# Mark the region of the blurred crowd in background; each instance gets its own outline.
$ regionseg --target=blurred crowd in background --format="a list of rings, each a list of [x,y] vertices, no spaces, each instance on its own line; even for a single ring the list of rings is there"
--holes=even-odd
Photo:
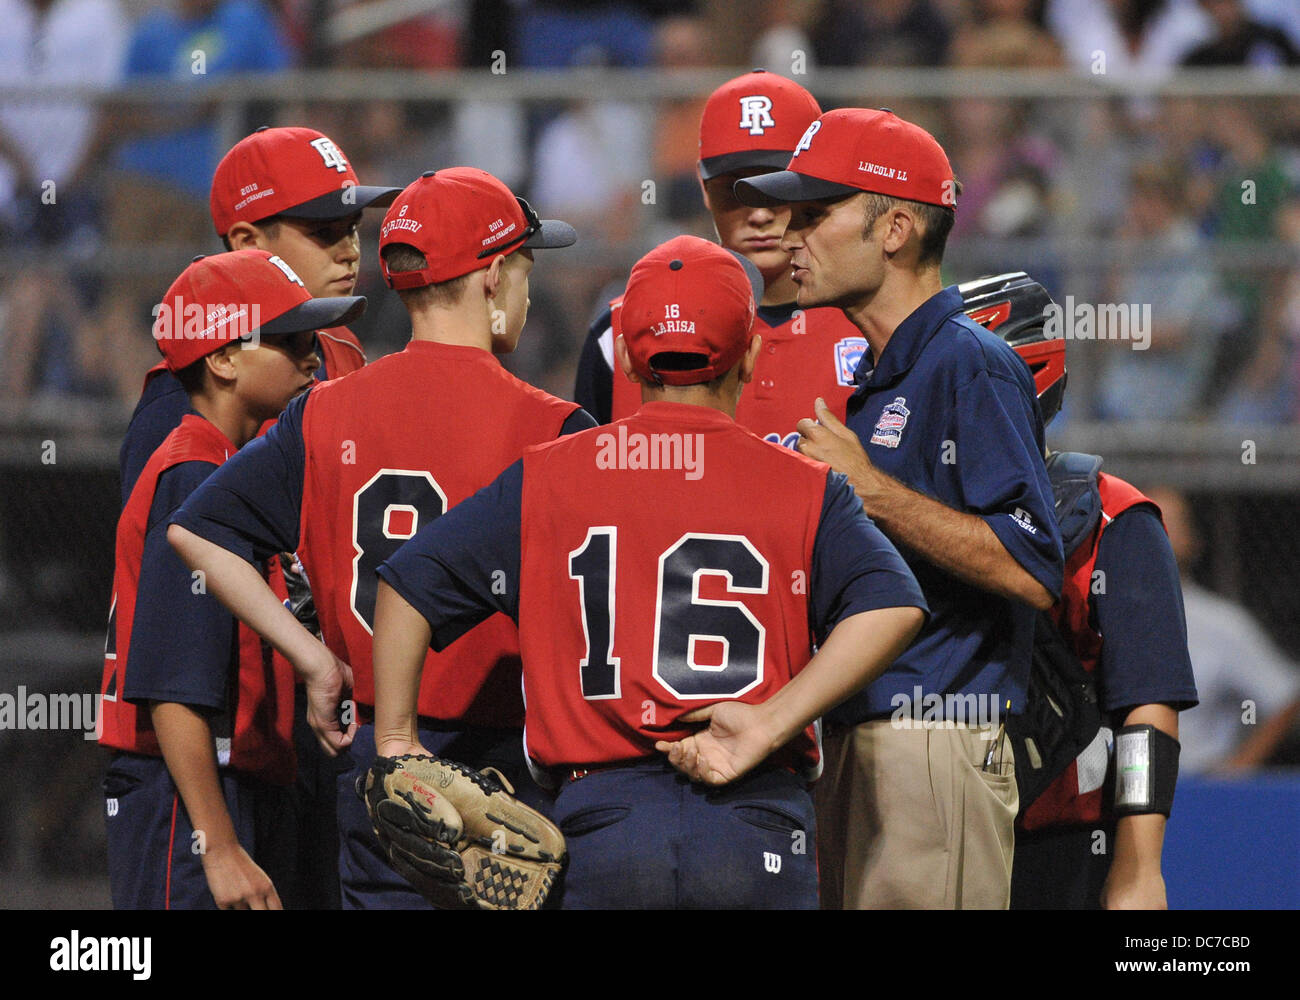
[[[295,68],[402,69],[425,73],[604,66],[669,70],[761,65],[815,86],[818,69],[902,67],[1025,68],[1120,80],[1187,67],[1283,67],[1300,65],[1300,7],[1292,0],[454,0],[424,3],[228,0],[0,0],[0,260],[0,406],[10,419],[34,400],[73,397],[100,401],[114,418],[128,411],[156,354],[149,336],[150,306],[193,253],[218,249],[207,212],[209,178],[226,145],[261,124],[308,124],[338,139],[364,182],[403,185],[429,167],[466,163],[490,169],[547,214],[572,220],[583,238],[577,252],[535,272],[532,316],[513,371],[565,396],[587,319],[634,259],[655,242],[683,231],[712,235],[696,181],[697,129],[703,98],[630,102],[589,96],[553,103],[515,100],[296,102],[243,106],[237,135],[222,134],[215,103],[163,104],[166,94],[245,73],[278,74]],[[964,186],[947,262],[948,281],[989,271],[1030,268],[1059,301],[1151,305],[1149,350],[1135,351],[1132,343],[1087,345],[1065,417],[1286,424],[1300,418],[1300,96],[1238,97],[926,100],[864,93],[856,104],[885,103],[929,128],[943,143]],[[358,329],[372,358],[403,346],[405,313],[378,280],[372,212],[364,232],[362,288],[371,308]],[[61,83],[105,90],[138,83],[157,87],[159,103],[16,97]]]

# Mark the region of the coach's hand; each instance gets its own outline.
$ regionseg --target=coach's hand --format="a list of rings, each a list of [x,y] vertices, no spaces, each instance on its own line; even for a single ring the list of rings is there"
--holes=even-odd
[[[772,729],[765,708],[736,701],[723,701],[685,714],[677,720],[684,723],[709,722],[708,728],[676,742],[658,741],[655,745],[656,750],[666,753],[671,765],[693,780],[712,785],[723,785],[740,777],[762,762],[774,750]]]
[[[270,878],[252,859],[237,841],[227,845],[208,845],[201,855],[207,884],[219,909],[282,910],[283,906]]]
[[[344,700],[352,686],[352,673],[349,665],[337,657],[324,644],[318,643],[312,663],[299,665],[299,672],[304,680],[307,699],[307,720],[326,753],[332,757],[351,744],[358,725],[354,703]]]
[[[804,418],[798,422],[797,429],[801,436],[797,443],[798,450],[807,457],[826,463],[835,471],[844,474],[870,514],[871,510],[870,499],[882,475],[872,464],[855,432],[848,428],[831,412],[822,398],[818,397],[814,404],[816,419]]]

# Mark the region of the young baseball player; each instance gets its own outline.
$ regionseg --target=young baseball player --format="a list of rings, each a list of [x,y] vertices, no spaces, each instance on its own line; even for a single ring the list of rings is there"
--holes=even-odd
[[[281,257],[300,276],[310,294],[317,297],[350,296],[355,288],[360,263],[360,246],[357,229],[363,208],[388,206],[400,188],[362,186],[344,153],[331,139],[312,129],[299,127],[263,128],[237,143],[219,163],[212,180],[210,206],[213,224],[226,249],[260,248]],[[145,384],[120,451],[120,474],[124,504],[145,461],[189,410],[185,394],[174,376],[161,363],[146,374]],[[366,363],[362,346],[345,326],[318,331],[317,351],[323,361],[316,375],[321,381],[347,374]]]
[[[794,425],[809,411],[812,400],[820,395],[840,418],[853,388],[852,377],[867,341],[840,310],[829,308],[800,308],[796,303],[788,253],[779,244],[789,214],[786,205],[749,207],[738,202],[732,190],[736,180],[784,168],[800,137],[821,112],[815,98],[800,85],[775,73],[757,70],[728,81],[710,95],[701,118],[699,174],[704,203],[712,216],[720,245],[748,258],[762,274],[764,286],[756,320],[764,345],[752,380],[746,387],[735,414],[738,423],[768,440],[793,448],[798,437]],[[613,300],[594,322],[580,358],[574,398],[603,424],[632,414],[640,405],[639,387],[616,370],[613,345],[619,331],[622,297]]]
[[[1094,677],[1103,720],[1097,736],[1032,803],[1022,802],[1017,824],[1011,895],[1012,909],[1164,909],[1166,902],[1161,862],[1165,823],[1172,802],[1178,762],[1178,712],[1197,704],[1176,562],[1157,506],[1129,483],[1100,471],[1101,458],[1078,453],[1050,453],[1046,459],[1067,559],[1061,598],[1048,614],[1084,669]],[[1044,337],[1044,315],[1053,302],[1041,285],[1020,272],[959,285],[969,316],[1006,340],[1030,367],[1044,426],[1060,411],[1066,383],[1066,340]]]
[[[415,696],[428,645],[440,650],[493,613],[509,614],[519,625],[527,709],[526,752],[560,784],[554,815],[566,836],[570,855],[562,901],[567,908],[812,908],[818,905],[812,803],[803,774],[819,761],[812,721],[884,668],[906,646],[924,619],[924,601],[899,555],[864,515],[842,476],[743,430],[733,419],[741,386],[752,377],[763,342],[753,334],[756,282],[733,253],[694,237],[678,237],[644,256],[631,273],[616,350],[621,369],[641,382],[645,403],[628,419],[525,451],[496,481],[421,532],[381,565],[374,651],[377,750],[383,756],[422,751]]]
[[[491,174],[467,167],[427,173],[402,192],[382,223],[380,245],[383,273],[411,313],[413,338],[404,351],[381,359],[345,379],[322,384],[287,408],[276,427],[191,498],[175,519],[172,538],[186,561],[206,572],[210,589],[278,648],[293,637],[277,631],[273,597],[246,562],[289,548],[297,552],[311,581],[324,642],[353,668],[359,721],[351,751],[353,768],[338,779],[339,864],[345,907],[427,907],[424,899],[388,867],[353,785],[373,757],[371,647],[378,565],[415,532],[485,485],[529,446],[594,424],[582,410],[511,377],[494,356],[514,349],[525,322],[534,249],[569,246],[577,237],[565,223],[541,219]],[[541,801],[524,765],[520,733],[523,715],[516,629],[500,615],[440,654],[430,654],[419,698],[422,738],[449,756],[502,770],[525,798]]]
[[[823,114],[798,142],[787,170],[736,182],[740,200],[791,204],[791,217],[781,244],[790,252],[800,306],[831,305],[841,308],[869,341],[844,424],[819,400],[812,419],[800,421],[800,451],[846,473],[866,511],[905,554],[934,614],[917,641],[879,680],[828,715],[827,780],[817,789],[824,901],[831,907],[934,908],[1004,908],[1008,905],[1017,797],[1013,765],[998,718],[1020,710],[1028,680],[1035,608],[1050,608],[1061,588],[1063,558],[1043,456],[1043,432],[1029,372],[1006,343],[964,316],[960,291],[941,286],[940,267],[958,190],[947,156],[931,135],[887,110],[843,109]]]
[[[286,262],[261,250],[245,250],[198,259],[179,276],[160,305],[154,332],[168,369],[182,383],[192,408],[146,463],[118,523],[113,597],[102,684],[102,743],[117,750],[106,776],[110,884],[117,908],[280,908],[275,882],[291,876],[292,850],[284,843],[295,762],[291,740],[293,680],[291,669],[208,595],[204,577],[187,571],[165,540],[170,515],[207,476],[246,443],[297,394],[311,386],[318,363],[313,332],[359,316],[366,300],[354,297],[312,298]],[[346,670],[315,640],[295,652],[318,711],[330,711],[346,682]],[[284,587],[273,567],[250,568],[260,585]]]
[[[212,179],[210,198],[211,220],[226,249],[258,248],[277,255],[294,269],[314,297],[351,296],[361,262],[358,226],[363,208],[388,206],[398,192],[397,188],[362,186],[344,153],[329,137],[304,127],[263,128],[239,141],[220,161]],[[324,757],[305,719],[305,704],[299,690],[295,712],[294,740],[299,762],[299,777],[294,789],[299,859],[295,884],[282,886],[286,901],[295,908],[337,908],[340,894],[335,863],[338,841],[334,813],[336,774],[333,763]],[[161,364],[150,371],[120,450],[123,504],[148,456],[191,408],[178,380]],[[366,362],[360,343],[346,326],[318,330],[316,350],[322,361],[315,376],[322,381],[354,372]],[[311,618],[310,592],[290,557],[284,564],[292,602],[307,621]]]

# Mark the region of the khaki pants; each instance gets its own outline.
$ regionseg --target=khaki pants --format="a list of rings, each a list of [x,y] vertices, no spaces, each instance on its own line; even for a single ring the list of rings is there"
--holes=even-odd
[[[993,767],[983,770],[993,727],[922,728],[920,722],[905,730],[889,720],[877,720],[825,736],[825,772],[815,789],[821,895],[823,909],[992,909],[1008,907],[1018,798],[1011,750],[1004,740],[995,750]]]

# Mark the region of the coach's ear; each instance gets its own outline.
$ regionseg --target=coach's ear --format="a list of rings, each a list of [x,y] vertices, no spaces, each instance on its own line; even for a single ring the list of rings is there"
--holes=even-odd
[[[616,336],[614,345],[615,355],[619,366],[632,383],[642,383],[640,376],[634,371],[630,357],[623,335]]]

